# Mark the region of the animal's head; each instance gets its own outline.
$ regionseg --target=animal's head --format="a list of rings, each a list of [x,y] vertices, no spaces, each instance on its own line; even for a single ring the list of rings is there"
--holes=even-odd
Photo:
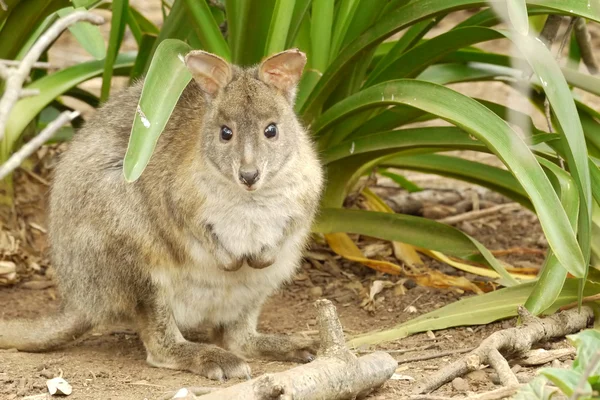
[[[284,167],[298,147],[299,135],[303,135],[303,130],[299,123],[293,110],[296,88],[306,62],[306,55],[295,48],[276,54],[264,60],[260,65],[245,69],[230,64],[218,56],[202,51],[191,51],[185,58],[186,65],[200,88],[204,92],[208,107],[203,123],[202,152],[206,163],[218,173],[243,190],[254,191],[265,185]]]

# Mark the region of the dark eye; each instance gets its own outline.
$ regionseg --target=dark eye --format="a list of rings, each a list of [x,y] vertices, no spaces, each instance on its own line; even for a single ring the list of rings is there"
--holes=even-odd
[[[277,136],[278,130],[276,125],[272,123],[267,126],[264,131],[264,134],[266,138],[271,139]]]
[[[221,127],[220,136],[221,140],[225,141],[229,141],[232,138],[233,134],[232,130],[228,127],[227,126],[223,126]]]

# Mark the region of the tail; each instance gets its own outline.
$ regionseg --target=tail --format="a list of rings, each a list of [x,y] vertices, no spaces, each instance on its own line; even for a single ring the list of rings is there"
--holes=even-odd
[[[29,320],[22,319],[18,320],[0,320],[0,349],[10,349],[15,348],[20,351],[33,352],[40,352],[52,349],[64,345],[73,341],[89,330],[92,326],[86,319],[79,315],[67,312],[63,312],[55,315],[37,319]]]

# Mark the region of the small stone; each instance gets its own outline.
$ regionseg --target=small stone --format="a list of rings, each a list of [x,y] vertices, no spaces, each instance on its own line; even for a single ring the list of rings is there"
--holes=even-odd
[[[477,382],[488,382],[489,378],[486,372],[482,370],[475,370],[477,371],[473,371],[466,375],[467,378],[472,381]]]
[[[557,359],[556,359],[551,362],[552,369],[553,368],[562,368],[562,363]]]
[[[51,372],[46,369],[44,369],[38,374],[43,377],[47,379],[51,379],[54,378],[55,375]]]
[[[532,380],[534,376],[526,372],[519,372],[521,373],[517,373],[516,375],[518,382],[524,384],[528,383]]]
[[[518,364],[515,364],[511,369],[515,374],[519,372],[522,368],[522,366]]]
[[[459,377],[457,377],[452,381],[452,385],[455,390],[459,392],[465,392],[470,390],[470,386],[467,381]]]
[[[426,333],[427,337],[431,339],[435,339],[436,337],[434,333],[430,330],[429,329]]]
[[[322,297],[323,293],[323,289],[322,288],[318,286],[315,286],[310,289],[310,294],[312,298],[318,298]]]

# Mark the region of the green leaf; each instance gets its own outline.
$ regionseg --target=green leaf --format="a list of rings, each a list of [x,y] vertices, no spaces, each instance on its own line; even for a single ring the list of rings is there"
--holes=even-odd
[[[510,275],[506,271],[493,256],[483,245],[473,238],[452,227],[424,218],[400,214],[331,208],[325,208],[320,211],[318,220],[313,227],[313,231],[326,234],[340,232],[361,234],[386,240],[397,241],[415,246],[439,251],[445,254],[461,257],[480,253],[484,258],[502,278],[502,284],[506,286],[513,286],[518,282]]]
[[[394,44],[380,60],[371,72],[365,85],[366,86],[371,86],[377,77],[398,59],[403,54],[414,46],[423,38],[426,33],[438,23],[439,19],[437,18],[430,18],[416,23],[409,28],[407,30],[398,41],[397,40]]]
[[[360,36],[346,46],[331,64],[314,90],[304,103],[298,106],[306,122],[310,122],[318,113],[328,95],[334,90],[336,85],[343,79],[347,67],[357,60],[365,49],[375,47],[385,39],[404,28],[420,20],[457,10],[485,6],[487,2],[474,0],[431,0],[425,3],[419,2],[412,2],[389,13],[383,17]],[[588,10],[586,2],[580,1],[548,0],[529,0],[527,4],[544,6],[550,10],[568,12],[599,21],[600,15],[597,10],[600,6],[593,4]]]
[[[87,22],[79,22],[70,27],[69,30],[84,49],[91,55],[98,60],[103,59],[106,55],[106,50],[103,37],[98,26],[93,25]],[[62,18],[70,14],[75,11],[85,11],[86,9],[82,7],[76,9],[72,7],[68,7],[57,11],[57,14]]]
[[[326,69],[329,63],[329,59],[334,9],[334,2],[330,0],[313,0],[312,9],[311,32],[311,43],[312,59],[311,64],[312,68],[322,72]]]
[[[297,36],[299,35],[303,21],[309,20],[308,12],[310,8],[312,0],[296,0],[294,9],[288,32],[288,35],[286,44],[286,48],[291,48],[296,41]]]
[[[537,376],[530,382],[526,385],[521,387],[517,393],[511,398],[514,400],[550,400],[555,392],[556,392],[556,388],[549,387],[548,381],[545,377],[541,376]]]
[[[131,182],[137,180],[147,165],[153,152],[157,142],[173,111],[181,94],[192,78],[183,61],[183,56],[191,50],[190,46],[180,40],[172,39],[166,39],[159,45],[153,58],[146,76],[133,125],[126,155],[124,161],[124,174],[127,181]]]
[[[75,87],[83,82],[101,75],[103,70],[104,62],[100,60],[87,62],[75,65],[39,79],[27,86],[28,89],[39,89],[40,95],[21,99],[16,104],[11,113],[7,123],[3,151],[2,155],[5,156],[10,153],[13,143],[18,139],[25,128],[34,118],[41,111],[57,97]],[[135,59],[135,53],[123,53],[118,56],[114,65],[115,73],[121,75],[128,75]]]
[[[479,141],[471,139],[469,135],[464,131],[455,127],[424,127],[375,133],[351,140],[343,142],[324,151],[321,156],[322,163],[327,164],[345,158],[360,154],[371,152],[376,152],[379,156],[406,149],[429,147],[477,150],[485,149],[485,145]]]
[[[439,330],[459,326],[482,325],[499,320],[516,316],[518,307],[524,303],[531,292],[535,282],[526,282],[519,285],[465,298],[403,323],[391,329],[366,333],[355,337],[350,340],[348,346],[357,347],[367,344],[376,344],[400,339],[415,333],[424,332],[430,330]],[[578,292],[578,279],[567,279],[559,296],[550,309],[545,310],[545,314],[551,314],[561,307],[577,300]],[[585,295],[591,295],[600,291],[600,285],[587,282],[585,289]],[[441,235],[435,233],[435,238]]]
[[[285,47],[290,26],[294,10],[296,0],[277,0],[271,21],[271,24],[267,38],[264,55],[271,55],[282,51],[286,49]]]
[[[22,0],[12,8],[12,11],[8,14],[0,33],[5,39],[0,42],[0,59],[14,59],[19,54],[29,41],[29,37],[38,33],[37,28],[44,24],[45,27],[50,25],[45,20],[56,11],[62,8],[70,6],[69,0]]]
[[[463,47],[478,43],[503,38],[503,34],[492,29],[480,27],[465,27],[467,28],[454,29],[430,39],[411,49],[395,59],[379,72],[373,72],[364,86],[371,86],[377,83],[393,79],[416,76],[431,64],[437,60],[441,59],[448,54]]]
[[[232,51],[232,60],[236,65],[248,66],[256,64],[260,62],[264,55],[265,45],[271,23],[274,7],[275,9],[275,0],[228,0],[226,3],[229,24],[227,29],[230,29],[229,41],[229,45]]]
[[[547,378],[563,392],[566,396],[571,396],[578,384],[581,377],[581,372],[577,372],[572,370],[560,368],[543,368],[539,373]],[[584,387],[580,389],[582,390],[581,396],[585,397],[591,395],[592,389],[589,383],[585,381]]]
[[[150,34],[156,36],[159,34],[159,29],[151,21],[146,18],[134,7],[130,6],[128,9],[127,23],[138,45],[141,45],[142,38],[143,34]]]
[[[212,14],[210,9],[205,0],[184,0],[184,3],[194,23],[191,24],[202,44],[202,48],[209,52],[216,54],[229,61],[231,58],[230,50]]]
[[[582,372],[587,369],[594,360],[594,358],[600,350],[600,331],[593,329],[586,329],[577,334],[567,336],[567,338],[571,343],[571,344],[577,348],[577,356],[572,369]],[[600,376],[600,364],[596,360],[596,364],[590,371],[590,377]]]
[[[552,305],[558,296],[567,277],[567,271],[559,262],[555,255],[550,251],[545,261],[537,282],[531,294],[525,303],[525,307],[534,315],[538,315]],[[577,187],[569,174],[554,164],[541,158],[538,160],[553,176],[557,182],[561,202],[569,219],[571,225],[575,231],[577,230],[580,201]]]
[[[516,31],[517,32],[522,35],[527,36],[529,32],[529,24],[526,4],[525,0],[512,0],[506,2],[509,20]]]
[[[139,78],[143,75],[146,64],[147,65],[148,61],[151,56],[155,43],[157,39],[157,36],[151,34],[143,33],[139,44],[139,48],[135,63],[131,71],[130,78],[130,83]]]
[[[333,59],[338,52],[346,35],[350,24],[360,3],[360,0],[341,0],[335,21],[333,33],[330,57]]]
[[[101,102],[105,102],[109,96],[113,72],[113,67],[123,39],[127,18],[127,14],[129,7],[129,0],[113,0],[112,5],[111,30],[110,31],[108,47],[105,60],[104,71],[102,77],[101,97],[100,95]]]
[[[379,170],[378,173],[382,175],[391,179],[401,187],[410,193],[418,192],[424,189],[422,188],[408,179],[402,175],[391,172],[387,170]]]
[[[552,109],[556,122],[557,131],[563,136],[564,152],[570,172],[578,188],[580,204],[577,234],[581,251],[584,261],[578,274],[572,274],[580,278],[586,278],[590,256],[591,228],[592,201],[590,172],[587,157],[587,148],[584,134],[574,101],[569,88],[554,57],[541,41],[531,37],[516,37],[511,33],[506,34],[519,49],[531,66],[542,83],[544,91]],[[556,253],[558,260],[569,272],[573,273],[572,266],[565,263],[560,254]]]
[[[584,277],[587,265],[564,210],[546,176],[528,147],[507,123],[476,101],[442,86],[416,80],[399,80],[382,83],[362,91],[333,106],[313,124],[312,129],[318,134],[325,131],[339,121],[365,109],[390,105],[403,104],[429,112],[461,128],[479,139],[505,163],[527,192],[533,203],[550,246],[561,263],[576,277]]]

